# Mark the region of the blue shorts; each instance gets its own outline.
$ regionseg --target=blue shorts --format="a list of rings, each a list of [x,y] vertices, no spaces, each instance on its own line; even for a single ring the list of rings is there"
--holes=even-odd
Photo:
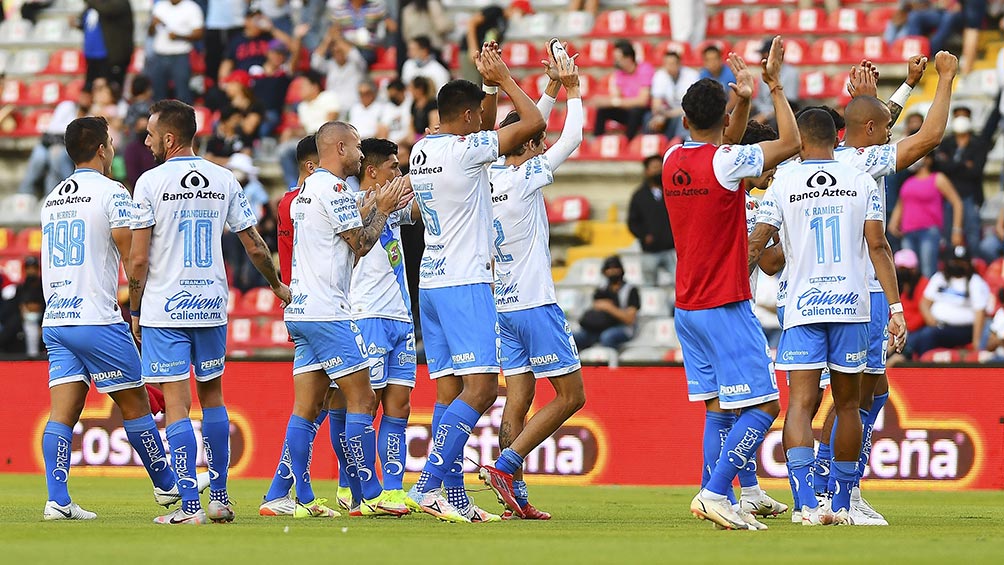
[[[333,380],[343,377],[364,369],[368,369],[370,365],[363,336],[355,322],[348,320],[339,321],[287,321],[286,326],[295,346],[293,369],[293,375],[322,370]]]
[[[830,374],[828,368],[824,368],[820,378],[820,388],[823,389],[827,388],[830,384]],[[777,311],[778,319],[782,329],[783,329],[784,306],[778,306]],[[778,350],[778,355],[780,355],[780,350]]]
[[[417,361],[415,343],[414,328],[413,323],[383,318],[366,318],[355,321],[367,344],[367,353],[371,362],[370,373],[371,386],[375,390],[382,389],[391,384],[414,388],[416,383],[416,367]]]
[[[887,345],[889,337],[888,325],[889,315],[889,305],[883,292],[871,292],[871,319],[868,325],[868,346],[867,363],[863,373],[880,375],[886,372]]]
[[[49,388],[71,382],[83,382],[89,385],[93,382],[99,392],[108,393],[143,386],[139,354],[128,325],[124,322],[99,326],[64,326],[42,327],[42,337],[48,351],[49,365]]]
[[[824,323],[801,325],[783,330],[778,349],[777,369],[787,371],[821,369],[825,368],[851,374],[862,372],[866,364],[868,340],[868,325],[865,321],[856,323]]]
[[[459,376],[484,373],[498,373],[500,368],[499,357],[500,343],[498,317],[491,288],[488,282],[431,289],[419,289],[419,300],[425,351],[431,379],[452,375]]]
[[[765,335],[748,301],[741,301],[714,308],[690,311],[677,308],[675,320],[676,331],[682,348],[688,387],[688,396],[691,401],[702,401],[718,397],[722,408],[727,409],[743,408],[778,399],[779,395],[774,372],[771,367]]]
[[[187,379],[193,366],[197,382],[207,382],[223,375],[225,365],[227,325],[210,327],[188,328],[142,327],[142,363],[144,380],[151,382],[174,382]]]
[[[554,304],[547,304],[529,309],[499,313],[500,334],[501,338],[500,357],[503,372],[507,375],[515,375],[533,371],[535,378],[548,378],[562,376],[578,370],[581,366],[571,329],[561,308]]]

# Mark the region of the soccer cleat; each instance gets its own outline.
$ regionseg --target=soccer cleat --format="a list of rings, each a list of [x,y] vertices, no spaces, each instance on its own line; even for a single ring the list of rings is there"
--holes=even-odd
[[[501,516],[489,513],[472,503],[461,513],[472,523],[479,523],[498,522],[502,521]]]
[[[470,523],[469,519],[443,497],[441,488],[425,494],[420,505],[423,512],[431,515],[443,521],[457,523]]]
[[[43,512],[43,518],[48,521],[61,520],[92,520],[97,517],[96,513],[85,510],[75,503],[71,502],[64,506],[62,506],[53,501],[49,500],[45,504]]]
[[[404,502],[395,502],[390,499],[390,493],[387,491],[382,491],[380,495],[372,499],[362,501],[359,507],[360,515],[372,517],[375,516],[392,516],[399,517],[408,514],[410,511]]]
[[[296,506],[295,501],[288,495],[269,501],[265,501],[260,505],[259,512],[259,516],[293,516]]]
[[[761,490],[760,496],[756,498],[750,498],[742,497],[740,502],[741,508],[756,516],[769,517],[774,517],[787,511],[788,506],[770,497],[766,492]]]
[[[801,510],[793,510],[791,514],[791,519],[792,523],[797,524],[801,524],[802,520],[802,515]]]
[[[403,490],[398,489],[396,490],[387,491],[390,501],[397,503],[403,504],[408,508],[410,512],[422,512],[420,504],[413,499]]]
[[[827,519],[823,523],[827,525],[856,525],[847,509],[842,509],[835,513],[829,513],[823,517]]]
[[[166,508],[181,501],[181,497],[176,484],[170,490],[164,490],[160,489],[155,486],[154,491],[155,502],[160,505]],[[210,483],[210,475],[207,471],[202,473],[197,473],[196,478],[198,491],[201,493],[209,487]]]
[[[853,487],[851,491],[851,499],[850,514],[855,525],[870,526],[889,526],[887,520],[870,505],[861,495],[860,487]]]
[[[768,526],[758,521],[754,515],[749,511],[745,509],[740,505],[738,505],[734,508],[738,514],[748,526],[750,530],[767,530]]]
[[[348,487],[338,487],[336,491],[336,500],[339,507],[345,510],[351,510],[352,506],[352,498],[351,489]]]
[[[522,519],[529,520],[550,520],[552,515],[547,512],[541,511],[537,509],[531,504],[526,505],[521,507],[524,515]],[[510,510],[506,510],[501,516],[503,520],[520,519]]]
[[[479,476],[485,484],[495,493],[500,504],[505,508],[510,510],[517,516],[523,518],[523,512],[518,502],[517,502],[513,488],[513,479],[512,475],[499,470],[494,467],[485,465],[480,467]]]
[[[326,506],[327,499],[323,498],[317,498],[306,504],[302,503],[297,499],[293,515],[295,519],[315,517],[316,518],[332,518],[339,517],[340,513]]]
[[[804,526],[817,526],[822,524],[821,518],[822,512],[822,508],[821,506],[811,509],[806,506],[803,506],[800,512],[801,524]]]
[[[214,523],[228,523],[233,521],[235,516],[232,506],[232,504],[225,504],[215,500],[211,500],[208,505],[205,511],[207,517]]]
[[[693,499],[690,506],[690,510],[695,517],[711,521],[724,529],[731,529],[748,530],[749,526],[732,508],[727,499],[717,500],[713,500],[703,496],[703,489]]]
[[[194,513],[190,514],[185,511],[180,507],[168,514],[154,518],[153,522],[157,524],[174,525],[186,524],[189,525],[199,525],[207,523],[207,517],[205,511],[201,509]]]

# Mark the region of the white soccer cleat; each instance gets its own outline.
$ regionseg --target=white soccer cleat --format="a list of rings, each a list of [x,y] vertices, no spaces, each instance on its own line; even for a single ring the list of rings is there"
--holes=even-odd
[[[442,490],[438,489],[427,493],[425,493],[420,504],[423,512],[431,515],[442,521],[456,523],[469,523],[470,519],[450,503],[442,494]]]
[[[828,525],[856,525],[847,509],[842,509],[835,513],[830,513],[824,523]]]
[[[767,495],[766,491],[761,490],[759,497],[753,498],[742,497],[740,501],[741,508],[756,516],[769,517],[774,517],[787,511],[789,507]]]
[[[854,525],[867,526],[889,526],[888,521],[869,504],[861,495],[860,487],[853,487],[851,493],[851,499],[850,514],[853,521]]]
[[[801,510],[793,510],[791,514],[791,519],[792,523],[797,524],[801,524],[802,520],[802,515]]]
[[[61,520],[92,520],[97,517],[96,513],[85,510],[75,503],[71,502],[63,507],[55,502],[50,500],[46,502],[43,512],[43,518],[48,521]]]
[[[713,500],[705,496],[703,490],[693,498],[690,507],[691,513],[697,518],[711,521],[724,529],[729,529],[748,530],[749,526],[733,509],[731,505],[725,497],[720,500]]]
[[[461,512],[467,519],[471,523],[501,522],[503,517],[488,512],[477,506],[472,502],[465,511]]]
[[[741,505],[737,505],[733,507],[737,513],[748,526],[750,530],[767,530],[768,526],[757,520],[753,513],[741,507]]]
[[[156,503],[166,508],[181,501],[181,497],[177,485],[175,485],[169,490],[164,490],[154,487],[154,495]],[[197,486],[199,493],[203,492],[210,486],[210,474],[206,472],[196,474]]]
[[[817,526],[822,524],[822,508],[821,506],[811,509],[804,505],[800,511],[801,523],[804,526]]]
[[[205,511],[200,508],[196,513],[190,514],[185,511],[180,507],[166,515],[160,516],[153,520],[155,524],[176,525],[199,525],[207,523],[207,517]]]
[[[235,515],[231,504],[225,504],[215,500],[211,500],[208,505],[205,511],[207,517],[215,523],[233,522]]]
[[[269,501],[265,501],[260,505],[259,512],[259,516],[293,516],[296,506],[295,501],[288,495]]]

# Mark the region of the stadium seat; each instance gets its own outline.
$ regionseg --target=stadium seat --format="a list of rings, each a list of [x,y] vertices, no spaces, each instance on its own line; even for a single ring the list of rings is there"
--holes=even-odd
[[[61,74],[72,75],[83,74],[86,69],[86,63],[82,52],[74,49],[67,49],[53,52],[49,61],[49,66],[44,70],[48,74]]]
[[[585,98],[590,95],[597,96],[605,96],[609,95],[611,88],[611,84],[614,79],[614,73],[612,72],[604,76],[595,76],[590,87],[590,92],[588,95],[585,90],[581,90],[581,83],[580,86],[581,95]]]
[[[48,125],[53,113],[51,109],[37,109],[30,112],[18,125],[18,130],[13,134],[16,136],[33,137],[41,133]]]
[[[587,220],[590,216],[590,205],[588,199],[580,196],[564,196],[553,199],[547,204],[547,214],[549,222],[555,224],[576,221]]]
[[[800,77],[800,85],[799,94],[802,99],[815,99],[828,98],[833,96],[827,74],[822,71],[803,72]]]
[[[889,52],[889,56],[905,62],[911,57],[915,55],[921,55],[930,56],[930,46],[928,37],[918,36],[908,36],[895,41],[890,48]]]
[[[13,58],[8,64],[6,71],[10,74],[17,75],[36,75],[43,72],[49,62],[49,55],[43,50],[26,49],[17,51]]]
[[[559,306],[569,319],[578,319],[585,310],[589,307],[592,294],[594,289],[591,287],[567,287],[563,285],[556,286],[556,299]]]
[[[57,44],[78,43],[82,41],[82,32],[78,29],[71,28],[68,21],[62,18],[48,18],[39,20],[33,29],[31,39],[33,43],[48,44]]]
[[[889,50],[883,38],[879,36],[869,36],[856,39],[851,43],[849,56],[852,62],[858,62],[865,59],[878,63],[894,62]]]
[[[371,71],[395,71],[397,68],[397,62],[396,47],[378,47],[376,51],[376,60],[370,68]]]
[[[864,13],[860,10],[853,8],[841,8],[828,15],[827,22],[827,32],[836,35],[855,34],[864,32],[866,26]]]
[[[633,20],[629,13],[623,10],[615,10],[602,13],[598,16],[591,35],[598,37],[614,37],[629,36],[634,33]]]
[[[754,12],[749,20],[748,27],[749,33],[762,36],[781,33],[784,29],[785,18],[786,14],[781,8],[769,8]]]
[[[584,37],[590,35],[594,28],[595,18],[587,12],[581,11],[567,12],[559,14],[556,28],[561,37]]]
[[[656,155],[663,155],[669,147],[669,140],[664,136],[660,134],[648,134],[635,137],[628,145],[627,149],[622,159],[639,161],[649,156]]]
[[[6,276],[9,283],[17,284],[23,281],[23,261],[24,257],[20,255],[7,255],[5,256],[0,256],[0,272]]]
[[[8,64],[9,64],[13,57],[9,51],[0,49],[0,73],[6,73]]]
[[[748,17],[743,9],[731,8],[717,13],[710,17],[707,24],[707,34],[709,37],[734,35],[743,33],[748,30]]]
[[[230,287],[228,293],[228,297],[227,312],[228,316],[240,311],[241,300],[243,296],[240,290],[232,287]]]
[[[883,34],[889,21],[898,9],[895,5],[887,7],[871,8],[868,13],[862,28],[860,32],[864,33],[879,34]]]
[[[44,81],[37,81],[30,84],[25,95],[23,103],[33,105],[45,105],[50,106],[54,105],[63,99],[63,86],[59,81],[53,80],[46,80]]]
[[[254,321],[248,318],[230,318],[228,325],[227,332],[228,350],[231,345],[239,346],[242,345],[247,346],[251,343],[254,331]]]
[[[548,78],[545,73],[534,75],[529,75],[520,80],[519,83],[524,92],[532,99],[535,100],[539,99],[541,93],[548,83]],[[499,118],[505,117],[499,111]]]
[[[441,59],[446,64],[449,69],[454,70],[459,69],[459,51],[457,45],[453,43],[446,43],[441,50]]]
[[[813,42],[806,63],[811,65],[832,64],[841,64],[850,61],[849,56],[849,48],[846,40],[839,38],[822,38]]]
[[[5,254],[16,247],[16,235],[10,228],[4,227],[0,227],[0,254]]]
[[[281,316],[283,311],[281,303],[271,290],[265,286],[261,288],[254,288],[247,291],[242,300],[243,311],[248,312],[252,312],[258,315],[266,315]]]
[[[554,108],[550,113],[548,117],[546,130],[549,132],[560,133],[563,127],[566,115],[565,109],[561,108]],[[501,119],[503,116],[500,111],[499,115]]]
[[[502,47],[502,56],[507,65],[514,68],[537,67],[540,63],[537,51],[533,44],[528,42],[507,42]]]
[[[212,111],[205,107],[201,106],[194,106],[197,126],[197,136],[202,136],[211,135],[214,127],[214,117]]]
[[[668,52],[672,51],[680,55],[681,60],[684,65],[693,67],[701,64],[699,52],[695,52],[691,47],[689,43],[674,41],[671,40],[660,43],[655,50],[652,61],[654,65],[661,65],[662,57]]]
[[[814,9],[803,9],[795,10],[789,17],[786,29],[807,34],[815,34],[826,31],[826,11],[816,8]]]
[[[293,79],[288,88],[286,93],[285,104],[289,106],[294,106],[300,102],[302,98],[302,92],[303,86],[306,82],[306,79],[302,76],[298,76]]]
[[[580,56],[577,60],[577,64],[581,66],[601,66],[608,67],[612,65],[613,57],[613,46],[612,42],[606,39],[599,38],[589,40],[581,44]]]
[[[635,58],[638,63],[647,62],[652,56],[653,49],[652,44],[646,41],[636,40],[631,43],[635,51]],[[661,62],[660,63],[653,66],[658,67]]]
[[[643,321],[639,326],[636,336],[630,343],[635,346],[641,345],[671,347],[679,347],[679,343],[675,329],[674,319],[669,317],[662,317],[654,319]]]
[[[31,34],[33,25],[30,21],[22,19],[11,19],[0,23],[0,44],[14,44],[27,42]]]
[[[660,11],[645,12],[637,16],[634,22],[634,31],[636,36],[668,36],[670,32],[670,20],[667,11],[664,9]]]
[[[507,39],[524,39],[546,37],[553,34],[556,24],[556,19],[553,14],[545,12],[540,12],[532,14],[528,14],[516,19],[510,20],[509,28],[506,33]]]
[[[284,321],[280,318],[267,321],[259,326],[256,333],[253,337],[254,344],[259,347],[266,348],[293,348],[293,344],[289,339],[289,335]]]
[[[733,47],[733,51],[739,55],[748,65],[752,65],[759,66],[761,59],[761,50],[763,42],[759,39],[747,39],[737,42]],[[790,62],[788,55],[788,39],[785,43],[786,50],[785,55],[785,60]]]
[[[602,283],[604,280],[602,273],[602,265],[603,259],[598,257],[592,257],[577,260],[569,266],[568,274],[562,282],[562,286],[569,285],[576,285],[594,287]]]
[[[810,49],[807,41],[800,38],[785,38],[784,42],[785,54],[784,58],[786,62],[796,65],[800,65],[805,63],[808,57]]]
[[[85,85],[85,81],[83,78],[80,78],[69,81],[62,90],[62,100],[71,100],[75,101],[77,100]]]
[[[665,317],[670,315],[670,300],[665,290],[655,287],[642,287],[639,291],[641,306],[639,313],[644,316],[659,317]],[[629,280],[641,280],[641,277],[628,279],[626,271],[625,278]]]
[[[24,99],[26,98],[27,88],[22,82],[14,79],[9,79],[4,82],[2,91],[0,91],[0,103],[7,104],[16,104],[18,103],[25,104]]]
[[[280,133],[287,130],[294,130],[301,126],[297,112],[287,111],[282,114],[282,121],[277,131]]]
[[[15,246],[21,254],[37,254],[41,252],[42,244],[42,230],[36,227],[23,229],[17,234],[17,238],[15,242]]]
[[[127,73],[133,75],[142,73],[145,65],[145,50],[141,48],[136,48],[133,53]]]
[[[937,363],[959,363],[964,361],[967,353],[965,350],[954,349],[938,348],[924,353],[920,358],[920,362]]]

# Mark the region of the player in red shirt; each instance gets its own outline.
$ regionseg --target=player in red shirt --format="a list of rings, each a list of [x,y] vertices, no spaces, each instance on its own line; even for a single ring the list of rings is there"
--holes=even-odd
[[[739,471],[754,455],[779,411],[778,391],[763,331],[752,312],[744,193],[740,180],[757,176],[795,154],[801,145],[796,123],[779,78],[784,45],[778,36],[772,43],[768,58],[762,63],[765,86],[770,89],[778,124],[779,139],[754,145],[722,145],[723,139],[740,140],[745,130],[752,91],[752,77],[740,58],[730,53],[729,61],[738,79],[731,87],[739,99],[730,117],[726,114],[727,94],[717,82],[707,79],[696,82],[683,97],[684,122],[694,141],[671,147],[664,157],[663,192],[678,255],[676,279],[676,329],[683,351],[690,400],[706,402],[707,410],[705,430],[703,488],[691,502],[691,513],[727,529],[751,529],[757,527],[740,515],[731,486]]]

